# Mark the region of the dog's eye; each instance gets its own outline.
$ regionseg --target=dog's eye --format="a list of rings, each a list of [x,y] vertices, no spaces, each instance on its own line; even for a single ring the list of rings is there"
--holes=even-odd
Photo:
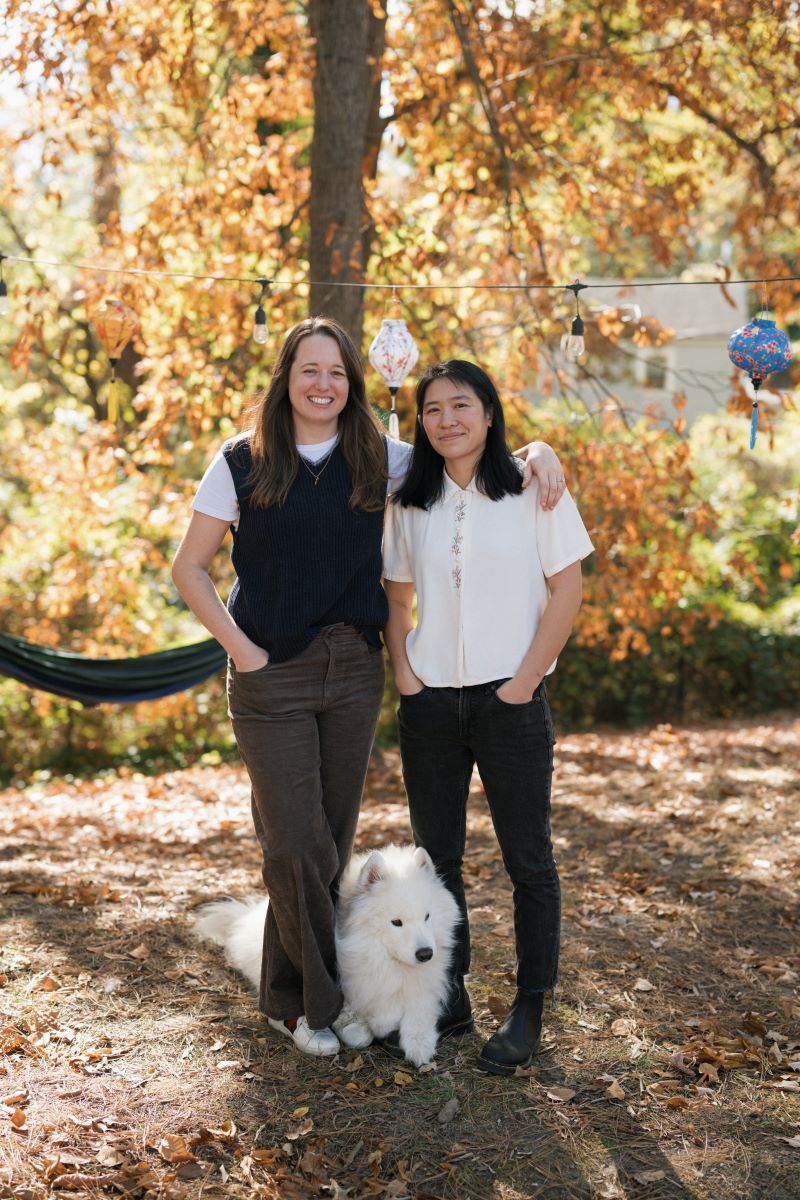
[[[393,919],[391,922],[392,925],[397,927],[401,927],[403,923],[401,919]]]

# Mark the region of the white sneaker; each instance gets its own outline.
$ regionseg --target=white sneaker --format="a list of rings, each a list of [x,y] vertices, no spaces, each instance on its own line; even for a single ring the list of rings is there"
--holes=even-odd
[[[348,1006],[344,1004],[339,1015],[332,1024],[332,1029],[344,1046],[355,1049],[367,1048],[374,1040],[372,1031],[366,1023]]]
[[[289,1029],[282,1020],[267,1018],[269,1026],[291,1038],[297,1048],[304,1053],[317,1056],[334,1056],[340,1051],[340,1044],[338,1039],[329,1027],[316,1030],[310,1028],[305,1017],[301,1016],[297,1020],[294,1030]]]

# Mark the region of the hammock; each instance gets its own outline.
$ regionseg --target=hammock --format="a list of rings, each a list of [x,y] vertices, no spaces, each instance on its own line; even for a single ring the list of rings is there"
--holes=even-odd
[[[88,706],[100,703],[127,703],[159,698],[188,689],[222,669],[226,660],[225,650],[213,639],[135,658],[92,660],[73,653],[37,646],[9,635],[0,635],[0,673],[39,690],[79,701]]]

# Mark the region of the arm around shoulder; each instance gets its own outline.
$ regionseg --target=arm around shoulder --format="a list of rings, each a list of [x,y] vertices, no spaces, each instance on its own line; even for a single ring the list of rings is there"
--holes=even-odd
[[[534,441],[514,452],[515,456],[524,461],[523,478],[523,488],[527,488],[536,477],[539,484],[539,504],[543,510],[548,511],[554,508],[564,493],[566,486],[564,469],[556,453],[546,442]]]

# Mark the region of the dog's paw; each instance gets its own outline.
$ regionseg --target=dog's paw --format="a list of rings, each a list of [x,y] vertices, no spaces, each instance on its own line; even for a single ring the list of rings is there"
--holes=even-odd
[[[435,1032],[421,1031],[408,1032],[400,1028],[400,1045],[407,1059],[416,1066],[419,1067],[431,1061],[434,1057],[438,1039]]]

